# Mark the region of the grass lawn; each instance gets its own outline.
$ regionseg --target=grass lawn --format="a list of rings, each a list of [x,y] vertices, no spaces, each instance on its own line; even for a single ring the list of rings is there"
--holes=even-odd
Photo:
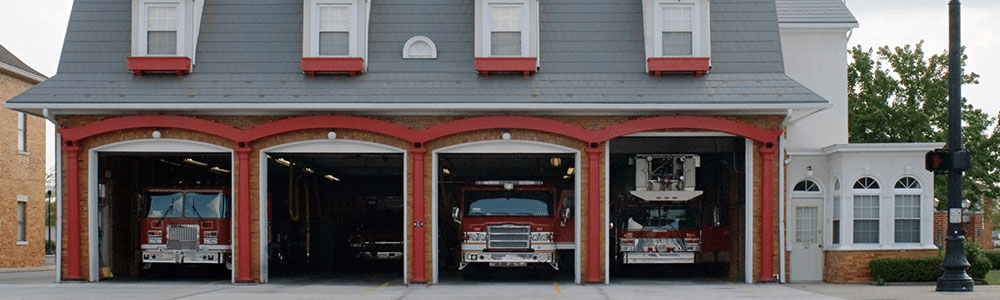
[[[984,281],[989,285],[1000,285],[1000,270],[992,270],[986,274]]]

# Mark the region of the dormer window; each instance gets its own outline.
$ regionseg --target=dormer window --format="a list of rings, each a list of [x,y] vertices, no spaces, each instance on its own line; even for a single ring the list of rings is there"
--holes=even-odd
[[[319,73],[332,73],[347,74],[354,76],[366,69],[367,37],[368,2],[363,2],[359,0],[304,0],[303,47],[302,69],[308,76],[314,76]]]
[[[194,59],[195,47],[201,12],[204,4],[203,0],[186,1],[180,0],[134,0],[132,7],[132,54],[128,59],[128,68],[138,76],[150,73],[168,73],[180,76],[190,72]]]
[[[487,77],[490,73],[503,72],[513,72],[522,73],[527,76],[536,71],[538,67],[538,0],[476,0],[476,44],[475,48],[476,56],[475,69],[481,74]]]
[[[664,73],[693,73],[697,76],[701,76],[710,69],[709,61],[710,53],[709,4],[707,0],[644,0],[644,9],[647,62],[648,71],[658,76]]]

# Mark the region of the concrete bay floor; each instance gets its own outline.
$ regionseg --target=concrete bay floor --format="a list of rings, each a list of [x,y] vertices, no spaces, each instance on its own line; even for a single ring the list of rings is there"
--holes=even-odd
[[[976,286],[976,293],[933,293],[933,285],[899,286],[844,285],[818,283],[810,284],[760,284],[752,285],[739,283],[695,280],[619,280],[610,285],[578,285],[567,282],[538,281],[493,283],[465,282],[406,286],[396,279],[381,283],[345,280],[329,281],[302,279],[258,285],[233,285],[224,281],[202,282],[172,281],[138,282],[66,283],[59,284],[53,283],[54,271],[0,273],[0,299],[274,299],[432,299],[436,300],[465,299],[650,299],[903,299],[1000,299],[1000,286]]]

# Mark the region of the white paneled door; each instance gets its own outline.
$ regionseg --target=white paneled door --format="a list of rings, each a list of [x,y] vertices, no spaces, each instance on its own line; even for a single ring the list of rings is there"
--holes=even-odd
[[[788,234],[790,250],[790,278],[791,282],[822,281],[823,257],[821,224],[822,214],[822,199],[818,198],[793,198],[792,203]]]

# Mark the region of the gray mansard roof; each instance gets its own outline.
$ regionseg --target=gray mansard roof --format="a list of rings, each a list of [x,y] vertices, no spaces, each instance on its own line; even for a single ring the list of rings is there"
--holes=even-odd
[[[713,111],[744,112],[826,107],[828,102],[784,74],[775,2],[771,0],[711,0],[712,71],[700,78],[689,75],[652,76],[645,73],[642,9],[640,0],[540,0],[540,71],[531,77],[505,76],[480,77],[473,71],[473,0],[371,0],[369,71],[356,77],[338,76],[307,77],[301,73],[302,0],[206,0],[193,72],[185,76],[134,76],[126,69],[126,58],[130,53],[130,0],[75,0],[57,75],[7,103],[8,107],[34,112],[49,109],[50,113],[140,111],[201,111],[260,113],[280,111],[323,112],[341,111],[363,113],[381,110],[396,112],[486,111],[490,112],[541,111],[556,113],[627,111]],[[437,60],[403,60],[400,53],[405,41],[419,34],[434,40],[439,54]]]
[[[776,0],[779,23],[826,23],[831,24],[836,23],[857,24],[858,22],[846,6],[842,0]]]

